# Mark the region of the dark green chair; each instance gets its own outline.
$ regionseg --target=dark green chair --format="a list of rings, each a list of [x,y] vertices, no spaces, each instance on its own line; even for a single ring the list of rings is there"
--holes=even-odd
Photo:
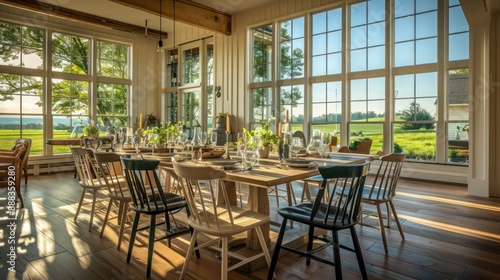
[[[335,266],[336,279],[342,279],[342,273],[340,252],[340,248],[355,252],[360,270],[363,279],[367,279],[367,273],[355,228],[361,217],[360,208],[365,180],[371,163],[367,162],[362,164],[339,165],[333,166],[321,166],[318,169],[323,179],[318,194],[313,202],[302,203],[297,205],[278,209],[279,215],[283,217],[282,223],[275,247],[268,275],[269,280],[273,278],[281,248],[306,258],[306,264],[309,265],[311,259]],[[302,251],[282,245],[286,228],[287,220],[295,221],[309,226],[308,236],[307,251]],[[349,228],[354,249],[345,246],[339,243],[338,231]],[[333,244],[333,252],[334,262],[314,255],[319,251],[328,247]],[[319,236],[314,236],[314,228],[319,228],[332,232],[332,239]],[[330,185],[330,195],[327,203],[323,202],[323,198],[328,182]],[[324,243],[313,248],[313,242],[316,238]],[[336,196],[337,193],[348,193],[348,195],[342,196]]]
[[[138,231],[149,229],[148,259],[147,262],[147,276],[149,279],[151,272],[151,265],[154,249],[154,242],[159,240],[168,239],[170,247],[170,239],[191,232],[190,228],[178,225],[172,214],[187,208],[185,197],[176,194],[164,192],[158,176],[157,169],[159,162],[158,160],[152,160],[134,159],[121,157],[122,164],[132,200],[131,210],[135,211],[135,215],[132,227],[128,252],[127,257],[127,262],[130,262],[132,252],[136,235]],[[138,226],[141,214],[150,216],[150,222],[149,226],[138,228]],[[165,226],[157,228],[165,231],[165,235],[155,240],[155,230],[160,224]],[[156,223],[156,215],[165,215],[165,222]]]

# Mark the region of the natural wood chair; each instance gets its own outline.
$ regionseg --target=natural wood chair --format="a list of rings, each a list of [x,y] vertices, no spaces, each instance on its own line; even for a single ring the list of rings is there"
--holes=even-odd
[[[124,227],[126,220],[129,204],[132,200],[125,177],[121,163],[120,155],[112,152],[94,152],[94,156],[99,167],[100,171],[100,176],[103,178],[108,191],[109,203],[102,226],[100,237],[102,237],[104,233],[112,207],[118,203],[118,215],[117,219],[120,226],[120,232],[119,230],[117,249],[120,249],[123,237]],[[124,155],[124,157],[130,157],[130,155]]]
[[[175,172],[179,178],[191,212],[189,219],[189,224],[194,230],[188,250],[186,254],[186,259],[181,274],[180,279],[184,279],[186,275],[192,255],[193,251],[199,249],[209,246],[213,249],[221,252],[221,279],[227,279],[227,275],[228,271],[235,269],[245,264],[264,256],[268,264],[270,263],[270,257],[261,227],[270,222],[270,217],[250,210],[235,206],[230,205],[223,179],[226,177],[226,173],[221,169],[216,169],[209,166],[196,166],[183,163],[174,162],[173,165]],[[250,257],[244,256],[235,252],[229,251],[228,244],[229,239],[234,235],[246,232],[255,228],[262,250],[262,252]],[[205,235],[212,239],[202,244],[197,244],[199,234]],[[228,261],[229,257],[235,258],[241,260],[228,268]],[[218,246],[220,240],[222,248]]]
[[[401,153],[394,153],[380,157],[380,165],[372,184],[365,187],[362,198],[362,203],[376,206],[377,213],[372,213],[378,217],[378,225],[374,226],[363,222],[363,219],[360,224],[372,227],[377,228],[381,233],[386,254],[388,253],[388,249],[385,231],[385,227],[389,228],[393,217],[403,240],[405,239],[401,224],[398,218],[397,213],[392,200],[396,193],[397,183],[407,154]],[[384,203],[387,211],[387,225],[384,225],[381,207]]]
[[[151,272],[151,267],[155,241],[167,239],[170,247],[170,239],[191,232],[191,229],[178,224],[173,214],[187,208],[186,199],[180,195],[164,191],[158,175],[157,170],[160,162],[157,160],[152,160],[134,159],[122,157],[122,164],[132,200],[131,210],[135,211],[135,215],[132,227],[127,258],[127,262],[130,262],[131,257],[137,232],[142,230],[149,229],[148,257],[146,274],[149,279]],[[149,226],[138,228],[139,221],[141,215],[150,215],[150,221]],[[164,226],[157,228],[165,231],[165,235],[155,240],[156,227],[160,225]],[[156,217],[159,215],[165,215],[165,221],[156,223]]]
[[[25,185],[27,185],[28,179],[28,174],[27,169],[29,156],[31,148],[32,142],[32,140],[28,138],[20,138],[16,140],[15,144],[11,150],[0,150],[0,156],[6,156],[13,155],[16,149],[20,146],[24,146],[24,151],[20,153],[21,166],[21,170],[24,174],[25,178]]]
[[[372,141],[371,139],[369,140],[362,140],[358,142],[358,145],[356,150],[350,150],[351,153],[366,154],[370,154],[370,150],[372,145]]]
[[[19,200],[21,208],[24,208],[24,201],[20,190],[22,167],[22,163],[21,156],[25,151],[25,145],[18,145],[11,153],[0,155],[0,187],[6,187],[10,188],[13,184],[17,197],[16,201]],[[14,178],[14,182],[9,178]]]
[[[340,252],[340,248],[355,252],[363,280],[368,278],[359,242],[356,234],[355,225],[360,221],[360,208],[365,180],[369,170],[370,162],[362,164],[357,164],[329,166],[321,166],[318,169],[323,179],[315,201],[278,209],[279,214],[283,219],[274,250],[271,264],[268,275],[268,280],[273,278],[281,248],[307,258],[306,264],[309,265],[311,259],[335,266],[335,279],[342,279],[342,273]],[[286,228],[286,224],[288,220],[296,221],[309,226],[308,236],[307,251],[302,251],[282,245]],[[349,229],[351,234],[352,241],[354,249],[347,247],[339,243],[338,231]],[[328,247],[333,244],[333,250],[334,262],[314,255],[319,251]],[[315,227],[331,231],[333,240],[313,235]],[[329,180],[332,190],[328,203],[324,203],[322,198],[325,192]],[[334,194],[338,192],[350,194],[334,199]],[[318,240],[325,243],[313,248],[314,240]]]
[[[91,208],[89,226],[89,231],[93,231],[92,230],[93,221],[95,213],[95,207],[97,196],[99,191],[107,188],[106,184],[103,178],[98,174],[100,174],[96,167],[95,163],[91,160],[91,156],[87,150],[80,147],[70,147],[70,150],[73,156],[79,182],[79,183],[83,188],[82,194],[75,215],[74,220],[76,224],[76,222],[82,206],[85,196],[87,192],[91,193],[92,197],[92,201]]]

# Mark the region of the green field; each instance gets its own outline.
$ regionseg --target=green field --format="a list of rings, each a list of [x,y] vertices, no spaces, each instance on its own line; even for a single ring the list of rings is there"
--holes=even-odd
[[[435,160],[436,135],[434,131],[426,131],[422,130],[414,131],[406,131],[396,130],[395,135],[395,143],[401,146],[403,152],[407,153],[409,159],[426,160]],[[373,154],[382,149],[383,142],[382,129],[382,124],[370,124],[364,123],[360,124],[352,123],[351,128],[352,132],[358,135],[351,136],[351,140],[369,138],[373,140],[371,151]],[[23,137],[32,139],[33,141],[31,152],[32,155],[41,155],[43,151],[44,145],[42,135],[42,130],[23,130]],[[18,130],[0,130],[0,149],[10,149],[13,145],[16,139],[20,137]],[[327,124],[323,125],[314,125],[312,129],[319,129],[324,132],[332,133],[335,129],[335,124]],[[65,131],[54,131],[53,138],[60,139],[69,138],[71,132]],[[69,153],[68,146],[53,146],[54,153]],[[292,125],[292,131],[302,129],[302,126]]]

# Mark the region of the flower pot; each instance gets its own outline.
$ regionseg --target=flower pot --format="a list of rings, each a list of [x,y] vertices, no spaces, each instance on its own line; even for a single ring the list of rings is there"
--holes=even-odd
[[[258,150],[259,156],[261,158],[268,158],[271,147],[272,146],[266,146],[262,147]]]

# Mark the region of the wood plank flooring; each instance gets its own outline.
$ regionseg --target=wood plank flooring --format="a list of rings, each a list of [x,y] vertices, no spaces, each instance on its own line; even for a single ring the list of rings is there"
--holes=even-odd
[[[401,179],[395,204],[402,223],[406,239],[402,241],[395,224],[387,232],[389,254],[385,254],[380,234],[376,229],[358,226],[357,230],[370,279],[500,279],[500,198],[480,198],[467,195],[467,188],[462,186],[413,181]],[[108,225],[103,238],[98,238],[108,199],[103,193],[99,197],[98,210],[92,232],[88,231],[90,196],[86,196],[86,202],[76,224],[73,219],[82,189],[71,172],[29,177],[29,186],[23,186],[22,191],[25,201],[25,209],[19,212],[16,220],[8,220],[7,209],[7,189],[0,189],[0,279],[144,279],[147,253],[147,231],[140,234],[137,239],[130,263],[125,262],[129,235],[127,228],[121,250],[116,250],[118,227],[115,218]],[[170,249],[163,240],[155,243],[152,279],[178,279],[189,240],[189,235],[173,240]],[[334,279],[334,267],[313,261],[307,267],[304,259],[289,254],[280,258],[276,272],[279,279]],[[188,279],[219,279],[220,264],[212,251],[202,250],[202,259],[191,261]],[[341,251],[344,279],[361,279],[354,253]],[[265,279],[267,275],[267,266],[251,273],[236,271],[229,273],[230,279]],[[10,234],[15,237],[17,254],[15,261],[15,272],[9,271]],[[340,240],[350,245],[350,236],[346,233],[341,233]],[[295,185],[295,194],[300,200],[301,186]],[[276,208],[275,197],[269,197],[272,210]],[[322,251],[323,256],[332,257],[332,249]],[[16,226],[12,233],[8,226],[12,221]],[[271,219],[280,220],[275,213]],[[286,205],[286,201],[280,200],[281,206]]]

